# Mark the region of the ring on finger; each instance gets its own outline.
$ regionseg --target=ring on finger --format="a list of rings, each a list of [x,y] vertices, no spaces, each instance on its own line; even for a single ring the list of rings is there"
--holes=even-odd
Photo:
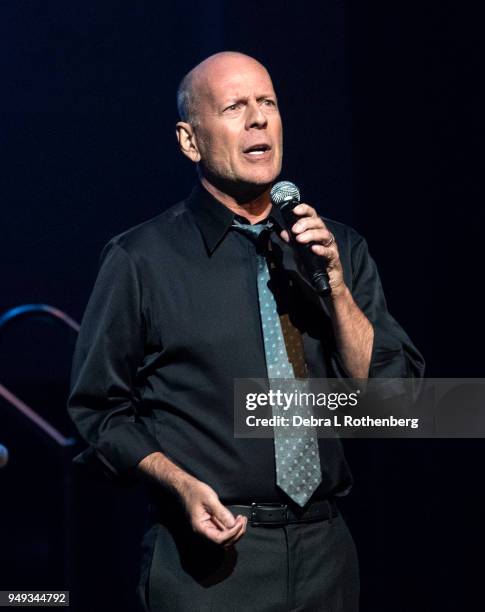
[[[321,245],[327,248],[331,246],[335,241],[335,238],[333,234],[331,234],[331,238],[325,243],[324,243]]]

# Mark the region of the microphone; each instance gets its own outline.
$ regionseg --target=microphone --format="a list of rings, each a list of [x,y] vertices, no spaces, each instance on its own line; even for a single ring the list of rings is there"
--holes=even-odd
[[[329,294],[331,290],[328,276],[323,258],[314,253],[311,249],[311,245],[316,243],[303,244],[296,241],[290,228],[301,218],[292,211],[300,202],[300,192],[297,186],[288,181],[280,181],[272,187],[270,195],[272,203],[279,209],[290,238],[291,244],[297,255],[301,261],[309,277],[314,288],[319,295],[324,296]]]

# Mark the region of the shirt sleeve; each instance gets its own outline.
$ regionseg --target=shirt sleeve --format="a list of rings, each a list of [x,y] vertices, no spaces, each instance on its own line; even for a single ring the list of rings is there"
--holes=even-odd
[[[352,250],[352,294],[357,304],[372,324],[374,329],[374,336],[369,377],[390,378],[421,378],[424,374],[424,359],[401,326],[391,315],[388,310],[381,282],[376,265],[369,253],[367,243],[360,235]]]
[[[71,391],[68,403],[68,411],[80,434],[89,446],[88,450],[75,458],[75,462],[89,464],[96,463],[106,475],[121,480],[133,478],[135,466],[146,456],[160,449],[158,442],[139,416],[136,384],[137,370],[143,364],[145,341],[145,328],[142,310],[142,285],[134,262],[124,248],[117,243],[111,242],[103,249],[99,273],[84,315],[74,354],[71,379]]]

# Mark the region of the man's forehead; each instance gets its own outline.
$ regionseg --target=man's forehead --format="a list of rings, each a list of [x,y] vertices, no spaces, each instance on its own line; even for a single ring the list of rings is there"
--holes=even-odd
[[[198,94],[213,100],[235,96],[252,94],[255,89],[259,95],[268,95],[274,92],[271,79],[265,67],[255,60],[245,56],[237,57],[219,58],[214,61],[203,63],[194,74],[193,85]]]

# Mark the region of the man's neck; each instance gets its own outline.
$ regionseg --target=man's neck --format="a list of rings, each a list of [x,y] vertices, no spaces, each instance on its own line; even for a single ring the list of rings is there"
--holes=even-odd
[[[270,186],[261,193],[253,197],[249,197],[247,202],[245,198],[237,198],[222,191],[208,181],[203,175],[200,179],[203,186],[207,191],[226,207],[236,214],[248,219],[251,224],[255,224],[267,217],[272,207],[270,197]]]

